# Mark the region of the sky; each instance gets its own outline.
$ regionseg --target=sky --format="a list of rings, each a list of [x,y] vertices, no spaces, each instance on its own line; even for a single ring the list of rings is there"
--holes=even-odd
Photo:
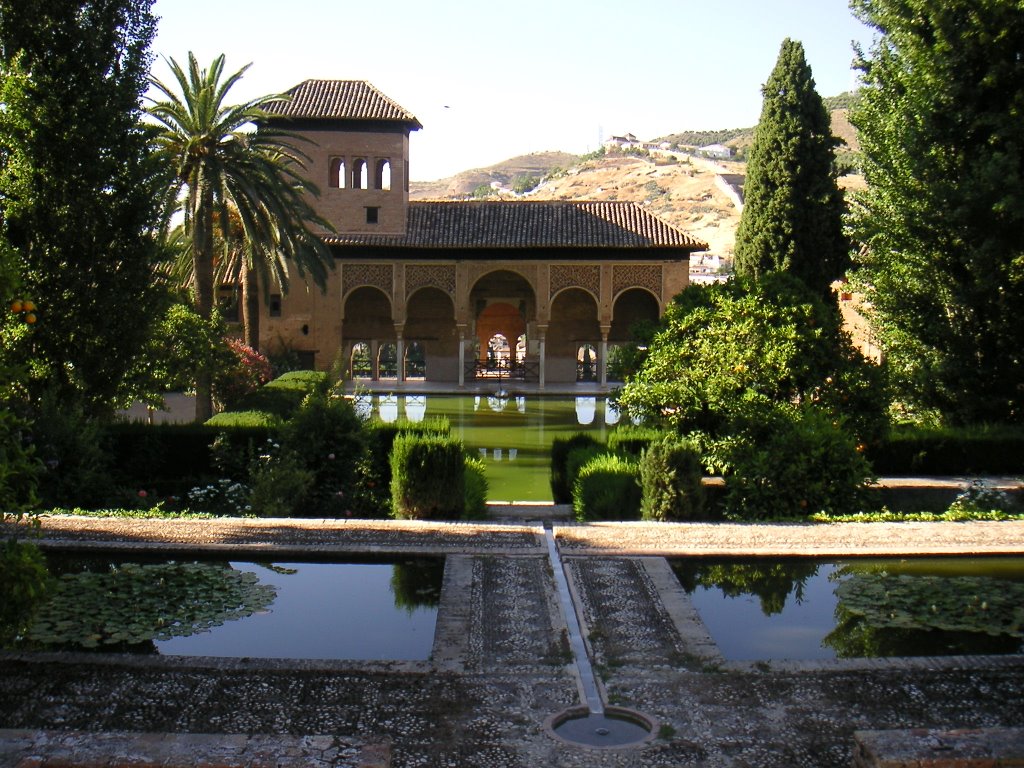
[[[253,0],[156,0],[154,9],[159,19],[153,74],[167,82],[166,57],[184,64],[191,50],[203,66],[224,53],[227,73],[252,65],[228,96],[229,104],[285,90],[309,78],[366,80],[414,114],[425,127],[410,138],[410,178],[415,181],[434,180],[523,154],[555,150],[581,154],[596,149],[606,137],[631,132],[644,141],[679,131],[747,127],[756,124],[761,110],[761,87],[773,68],[783,39],[801,40],[820,95],[832,96],[855,87],[852,41],[870,48],[872,32],[853,17],[845,0],[646,0],[642,3],[605,0]]]

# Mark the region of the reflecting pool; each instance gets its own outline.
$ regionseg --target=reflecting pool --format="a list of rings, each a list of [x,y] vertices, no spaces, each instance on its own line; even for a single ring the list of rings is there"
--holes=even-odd
[[[451,424],[453,436],[459,437],[470,450],[485,460],[489,487],[489,499],[504,501],[550,501],[552,497],[549,480],[550,445],[556,437],[566,437],[578,432],[590,432],[600,439],[619,422],[619,413],[602,397],[549,397],[510,395],[394,395],[374,394],[356,396],[356,408],[363,415],[391,422],[403,417],[415,422],[428,418],[446,417]]]
[[[217,657],[366,660],[426,660],[432,648],[444,566],[444,558],[415,558],[394,562],[232,562],[213,560],[190,562],[119,562],[47,555],[51,570],[57,577],[55,590],[37,607],[34,619],[16,648],[35,650],[67,649]]]
[[[939,558],[826,561],[795,558],[729,559],[679,558],[669,562],[724,657],[729,660],[804,660],[867,657],[923,656],[1024,653],[1024,558]]]

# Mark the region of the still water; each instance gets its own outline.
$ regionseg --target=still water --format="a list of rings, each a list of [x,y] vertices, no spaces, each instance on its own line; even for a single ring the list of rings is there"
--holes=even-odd
[[[33,611],[32,619],[9,647],[27,650],[84,650],[146,654],[262,658],[366,660],[426,660],[431,654],[444,570],[444,558],[420,557],[397,561],[319,562],[264,562],[121,560],[50,553],[46,556],[55,585]],[[0,637],[12,637],[12,632],[0,625]]]
[[[866,657],[925,656],[1024,653],[1024,559],[1018,558],[955,558],[875,559],[828,561],[798,558],[721,559],[679,558],[669,562],[726,660],[805,660]]]
[[[355,405],[362,415],[391,422],[401,418],[416,422],[429,418],[447,418],[451,424],[452,435],[461,439],[468,449],[485,460],[489,487],[489,501],[550,501],[552,497],[549,480],[550,446],[555,437],[567,437],[578,432],[588,432],[603,440],[608,430],[619,423],[619,413],[602,397],[578,397],[422,395],[374,395],[357,396]]]

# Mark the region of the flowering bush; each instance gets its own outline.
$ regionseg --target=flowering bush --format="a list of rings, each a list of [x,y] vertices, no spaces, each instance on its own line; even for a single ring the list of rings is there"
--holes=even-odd
[[[194,511],[211,513],[216,515],[237,516],[250,514],[252,510],[250,503],[251,489],[244,484],[227,478],[222,478],[214,483],[203,486],[194,487],[188,491],[187,496],[188,507]]]
[[[231,409],[244,397],[270,381],[272,374],[271,366],[267,358],[256,350],[234,337],[226,337],[225,341],[234,363],[226,366],[216,374],[214,381],[214,390],[217,401],[226,409]]]

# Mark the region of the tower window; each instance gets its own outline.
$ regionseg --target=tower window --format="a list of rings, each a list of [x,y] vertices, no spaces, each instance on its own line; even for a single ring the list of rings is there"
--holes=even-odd
[[[366,160],[361,158],[353,161],[352,168],[352,182],[351,187],[354,189],[366,189],[368,185],[367,180],[368,173]]]
[[[346,184],[345,173],[345,162],[343,158],[337,157],[330,159],[328,186],[331,188],[345,188]]]
[[[281,294],[271,294],[269,301],[269,317],[281,317]]]
[[[390,161],[386,159],[381,159],[376,162],[375,169],[374,188],[380,190],[389,191],[391,188],[391,168]]]
[[[366,224],[379,224],[379,215],[380,207],[365,207],[366,215]]]

